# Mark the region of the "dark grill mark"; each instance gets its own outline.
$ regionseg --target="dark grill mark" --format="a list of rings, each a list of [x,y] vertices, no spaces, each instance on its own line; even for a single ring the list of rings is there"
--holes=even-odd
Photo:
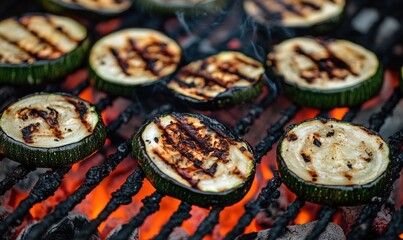
[[[301,153],[301,155],[303,159],[306,163],[311,162],[311,160],[310,156],[304,153]]]
[[[154,140],[155,143],[159,143],[157,142],[159,141],[157,137],[155,137]]]
[[[246,150],[246,148],[242,146],[241,148],[240,146],[240,151],[243,152],[247,151]]]
[[[333,131],[329,131],[326,135],[326,137],[330,137],[334,136],[335,132]]]
[[[30,51],[29,50],[24,48],[16,42],[12,41],[11,41],[4,36],[0,34],[0,39],[1,39],[13,45],[28,55],[29,55],[30,58],[36,60],[45,60],[44,58],[40,57],[37,53]],[[21,60],[21,63],[25,61],[27,60]]]
[[[310,170],[308,171],[312,178],[312,181],[315,182],[317,181],[317,178],[318,176],[315,170]]]
[[[345,173],[344,176],[345,177],[346,177],[350,182],[353,177],[352,175]]]
[[[267,6],[262,3],[261,0],[255,0],[254,2],[256,5],[260,10],[263,16],[262,16],[265,20],[270,21],[278,21],[282,20],[283,16],[281,12],[278,12],[270,11]]]
[[[54,136],[59,139],[63,139],[63,137],[62,133],[59,128],[58,116],[58,112],[54,109],[49,107],[46,108],[50,111],[49,112],[42,110],[26,108],[24,108],[18,111],[18,116],[21,120],[25,121],[29,119],[30,118],[39,118],[39,117],[43,119],[52,131]]]
[[[282,0],[275,0],[276,2],[288,11],[295,14],[299,16],[303,16],[303,14],[299,8],[298,10],[294,4],[290,4],[286,3]]]
[[[382,150],[383,148],[383,143],[380,143],[379,148],[379,150]]]
[[[205,82],[205,85],[208,85],[212,83],[217,85],[223,88],[227,89],[227,88],[226,84],[225,84],[218,79],[213,78],[213,77],[208,74],[204,73],[200,71],[196,72],[192,71],[192,70],[185,67],[185,68],[182,69],[179,74],[179,78],[184,77],[184,78],[191,77],[199,78],[203,78]]]
[[[353,168],[351,163],[347,163],[346,167],[347,166],[350,170],[351,169]]]
[[[315,137],[313,137],[314,141],[313,139],[313,144],[317,146],[317,147],[321,147],[321,142]]]
[[[291,141],[295,141],[298,140],[298,136],[293,132],[290,132],[286,137],[287,140],[291,142]]]
[[[46,15],[42,15],[45,17],[46,21],[53,29],[67,38],[71,41],[77,43],[78,43],[82,40],[76,39],[72,36],[66,31],[65,30],[62,26],[57,26],[52,20],[50,16],[45,14]]]
[[[40,123],[34,123],[25,127],[21,130],[22,136],[23,139],[25,143],[30,143],[30,144],[34,143],[33,139],[32,138],[33,133],[39,132],[39,129]]]
[[[314,10],[319,11],[321,8],[321,6],[319,6],[314,3],[305,1],[301,1],[301,5],[305,7],[308,7]]]
[[[128,76],[131,75],[128,72],[128,67],[129,67],[127,63],[121,58],[117,49],[110,47],[109,49],[124,74]]]
[[[212,176],[214,176],[215,173],[217,169],[218,164],[216,163],[214,163],[209,169],[205,170],[205,172]]]
[[[225,73],[227,73],[235,75],[239,78],[239,80],[243,79],[247,81],[252,83],[256,81],[256,79],[248,77],[241,73],[237,71],[231,70],[230,67],[225,67],[221,65],[218,65],[218,69]]]
[[[87,132],[91,133],[93,130],[91,125],[86,119],[89,113],[89,109],[88,108],[84,102],[66,97],[66,101],[73,105],[75,108],[75,110],[78,114],[81,122],[87,130]]]
[[[369,135],[376,135],[376,133],[364,127],[360,126],[361,129]]]
[[[147,70],[158,77],[160,75],[160,71],[156,69],[155,68],[155,63],[159,60],[157,59],[148,58],[146,49],[152,46],[148,46],[144,49],[142,49],[137,46],[137,42],[133,39],[128,39],[129,44],[131,47],[130,51],[131,50],[137,53],[137,54],[146,64],[146,70]],[[166,49],[166,45],[167,44],[159,44],[159,46],[164,46],[160,48],[162,49]],[[153,43],[153,45],[156,45],[158,43]],[[166,50],[164,51],[167,52]]]

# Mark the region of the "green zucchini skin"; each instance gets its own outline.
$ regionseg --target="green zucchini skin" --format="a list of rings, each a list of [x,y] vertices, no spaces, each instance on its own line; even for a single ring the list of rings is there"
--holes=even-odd
[[[98,121],[92,133],[92,134],[77,142],[63,146],[50,148],[38,147],[33,147],[25,144],[12,138],[5,133],[0,125],[0,153],[7,157],[24,165],[38,167],[58,167],[67,165],[71,165],[87,158],[94,154],[98,149],[102,147],[106,139],[106,131],[105,126],[100,115],[95,111],[95,107],[91,105],[91,110],[97,113]],[[57,93],[62,95],[77,98],[69,94],[63,93]],[[25,97],[33,96],[31,94]],[[0,116],[1,119],[2,114]]]
[[[299,124],[294,124],[287,127],[284,135],[280,138],[276,153],[278,169],[283,183],[293,192],[298,196],[303,198],[308,201],[319,204],[339,206],[351,206],[369,203],[374,196],[381,196],[388,190],[384,187],[390,182],[392,165],[390,161],[386,170],[378,177],[370,183],[361,185],[345,185],[347,186],[318,184],[310,182],[307,182],[290,170],[288,168],[281,154],[282,143],[285,139],[288,132]],[[353,126],[359,126],[352,123],[342,122]],[[315,120],[314,118],[300,123],[301,124],[308,121]],[[375,134],[377,134],[371,130],[367,130]],[[341,122],[337,120],[331,119],[337,122]]]
[[[201,3],[194,6],[179,6],[174,4],[160,3],[155,2],[152,0],[137,0],[137,4],[139,8],[145,11],[163,15],[173,15],[178,12],[182,12],[187,15],[194,16],[200,15],[204,13],[213,13],[218,11],[224,8],[228,5],[229,1],[227,0],[219,0],[207,1],[207,3]]]
[[[222,192],[206,192],[186,186],[169,177],[156,166],[149,157],[145,149],[145,143],[141,136],[146,126],[153,120],[151,119],[145,124],[139,130],[132,139],[132,148],[133,154],[138,160],[140,165],[144,171],[147,178],[158,191],[162,193],[201,207],[208,208],[212,206],[227,206],[232,205],[241,200],[249,190],[253,182],[255,173],[255,159],[252,166],[254,166],[249,176],[245,180],[244,182],[235,188]],[[184,115],[197,117],[204,123],[221,134],[224,134],[228,137],[235,140],[239,140],[239,138],[233,134],[225,127],[220,123],[215,120],[209,118],[202,115],[190,114],[181,114]],[[252,152],[251,148],[248,143],[248,150]]]
[[[8,64],[0,64],[0,75],[1,73],[0,83],[18,85],[37,85],[53,81],[56,81],[70,73],[79,67],[83,62],[86,56],[86,54],[90,46],[90,41],[88,37],[82,41],[75,50],[59,58],[51,60],[44,60],[38,61],[32,64],[20,64],[16,65]]]
[[[172,90],[168,92],[175,98],[180,101],[185,103],[191,107],[195,109],[202,110],[217,110],[234,106],[240,104],[250,102],[261,94],[263,88],[266,84],[266,76],[263,74],[259,81],[256,82],[253,86],[247,87],[233,87],[211,99],[204,101],[180,94]]]
[[[383,82],[383,71],[382,67],[379,67],[375,75],[369,79],[354,86],[348,88],[333,90],[335,91],[326,91],[304,88],[297,86],[297,85],[288,83],[284,80],[280,80],[281,86],[286,96],[293,102],[306,106],[321,109],[330,109],[338,107],[350,107],[359,105],[377,95],[381,89]],[[280,76],[272,73],[271,75],[278,79],[283,78]]]
[[[113,12],[97,11],[80,6],[61,2],[57,3],[55,1],[49,0],[39,0],[44,8],[48,11],[56,14],[60,14],[87,18],[92,20],[99,21],[114,17],[118,15],[122,14],[128,11],[131,7],[119,12]]]

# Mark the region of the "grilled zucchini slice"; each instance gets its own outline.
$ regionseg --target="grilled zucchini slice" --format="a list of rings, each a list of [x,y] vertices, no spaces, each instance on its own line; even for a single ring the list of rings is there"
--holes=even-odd
[[[167,86],[170,91],[177,99],[186,103],[195,108],[202,109],[217,109],[232,106],[241,103],[247,102],[255,98],[260,94],[265,83],[263,65],[259,62],[238,52],[227,51],[217,54],[204,59],[193,62],[184,67],[177,73],[175,77],[171,79]]]
[[[21,17],[16,17],[7,19],[0,21],[0,84],[39,84],[48,81],[57,79],[66,75],[78,67],[83,60],[89,47],[89,41],[86,28],[74,20],[64,17],[47,14],[28,14]]]
[[[244,11],[257,22],[265,26],[288,28],[293,29],[301,33],[317,34],[321,34],[329,32],[341,22],[346,4],[345,0],[324,0],[320,1],[314,0],[306,0],[302,1],[290,0],[244,0]]]
[[[93,106],[81,99],[71,95],[63,93],[40,93],[27,96],[21,99],[5,108],[0,117],[0,153],[11,159],[26,165],[41,167],[56,167],[64,165],[70,165],[88,157],[97,151],[104,144],[106,137],[106,131],[102,119]]]
[[[274,49],[268,56],[267,64],[269,68],[269,73],[274,77],[279,79],[284,91],[288,98],[297,103],[311,107],[323,109],[328,109],[336,107],[346,107],[358,105],[371,98],[377,94],[380,90],[383,82],[383,72],[378,59],[375,54],[364,48],[358,45],[348,41],[331,39],[327,40],[300,37],[287,40],[275,46]]]
[[[157,31],[149,29],[131,28],[112,33],[96,42],[90,52],[89,62],[90,68],[90,80],[93,85],[100,90],[114,95],[130,97],[137,93],[135,90],[139,88],[144,89],[153,85],[160,80],[167,78],[176,70],[181,58],[181,49],[177,43],[163,34]]]
[[[140,8],[144,9],[145,11],[149,11],[161,14],[165,14],[167,15],[182,12],[188,15],[198,15],[204,13],[213,13],[218,11],[226,7],[229,1],[227,0],[138,0],[138,4]]]
[[[166,115],[162,115],[154,118],[145,124],[135,135],[132,142],[134,156],[136,156],[148,179],[158,191],[190,203],[205,207],[216,205],[231,205],[242,199],[249,189],[254,178],[255,168],[255,162],[252,150],[248,143],[233,134],[219,122],[203,115],[183,113],[172,113]]]
[[[65,14],[67,13],[72,15],[81,17],[98,18],[112,17],[120,14],[128,10],[132,5],[133,0],[105,0],[101,1],[87,0],[41,0],[42,6],[48,11],[59,14]]]
[[[297,195],[315,203],[337,205],[355,205],[367,203],[375,196],[381,196],[387,190],[385,186],[390,179],[390,169],[391,165],[388,145],[374,132],[362,126],[331,119],[311,119],[296,125],[290,126],[279,142],[277,150],[277,163],[281,177],[285,185]]]

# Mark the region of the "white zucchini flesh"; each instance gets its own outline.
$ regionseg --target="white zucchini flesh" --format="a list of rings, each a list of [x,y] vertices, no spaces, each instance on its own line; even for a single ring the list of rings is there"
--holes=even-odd
[[[103,38],[96,43],[92,49],[90,55],[90,65],[97,75],[104,80],[113,83],[132,86],[151,83],[173,73],[176,69],[181,57],[181,49],[177,43],[165,35],[157,31],[149,29],[126,29],[111,34]]]
[[[244,8],[247,13],[259,22],[263,24],[269,22],[270,24],[288,27],[309,27],[315,24],[340,16],[344,10],[345,4],[345,0],[306,0],[302,1],[288,0],[246,0],[244,3]]]
[[[79,45],[87,36],[87,31],[83,26],[74,20],[64,17],[47,14],[32,14],[18,18],[12,18],[6,19],[0,22],[0,64],[14,64],[33,63],[39,60],[52,60],[63,56],[76,49]]]
[[[211,56],[205,59],[196,61],[189,64],[181,69],[173,80],[168,83],[168,88],[180,94],[199,100],[208,100],[215,97],[224,92],[232,88],[239,87],[252,87],[259,81],[264,71],[262,64],[257,61],[238,52],[229,52],[222,52],[216,55]]]
[[[224,138],[207,126],[197,118],[186,116],[180,119],[168,115],[150,123],[144,130],[141,136],[145,144],[145,150],[149,158],[161,172],[183,185],[207,192],[223,192],[234,188],[240,185],[252,174],[254,166],[253,156],[245,142],[239,142]],[[193,138],[188,132],[194,132]]]
[[[9,106],[3,113],[0,120],[0,126],[7,135],[17,141],[32,147],[47,148],[54,148],[78,142],[83,139],[92,134],[97,124],[100,120],[94,108],[84,101],[79,99],[63,95],[53,94],[39,94],[25,98]]]
[[[324,121],[318,120],[312,120],[297,125],[290,130],[284,138],[280,146],[281,155],[288,169],[305,181],[317,184],[345,186],[352,185],[363,185],[371,182],[385,172],[389,164],[389,149],[386,143],[377,135],[363,127],[331,120]]]
[[[354,43],[343,40],[335,40],[323,41],[311,38],[300,37],[287,40],[275,46],[273,51],[268,56],[268,65],[273,67],[276,73],[282,76],[285,82],[296,85],[302,88],[321,90],[330,90],[342,89],[357,85],[369,79],[375,75],[380,66],[379,62],[375,54],[368,50]]]
[[[56,3],[60,3],[75,5],[91,10],[96,11],[111,13],[118,13],[123,11],[127,9],[131,6],[132,2],[132,0],[50,0]]]

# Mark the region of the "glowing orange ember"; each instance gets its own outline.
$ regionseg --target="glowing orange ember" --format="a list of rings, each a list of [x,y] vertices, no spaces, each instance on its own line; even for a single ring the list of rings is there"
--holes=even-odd
[[[344,115],[348,112],[349,108],[337,108],[333,110],[330,113],[330,117],[340,120],[342,119]]]

